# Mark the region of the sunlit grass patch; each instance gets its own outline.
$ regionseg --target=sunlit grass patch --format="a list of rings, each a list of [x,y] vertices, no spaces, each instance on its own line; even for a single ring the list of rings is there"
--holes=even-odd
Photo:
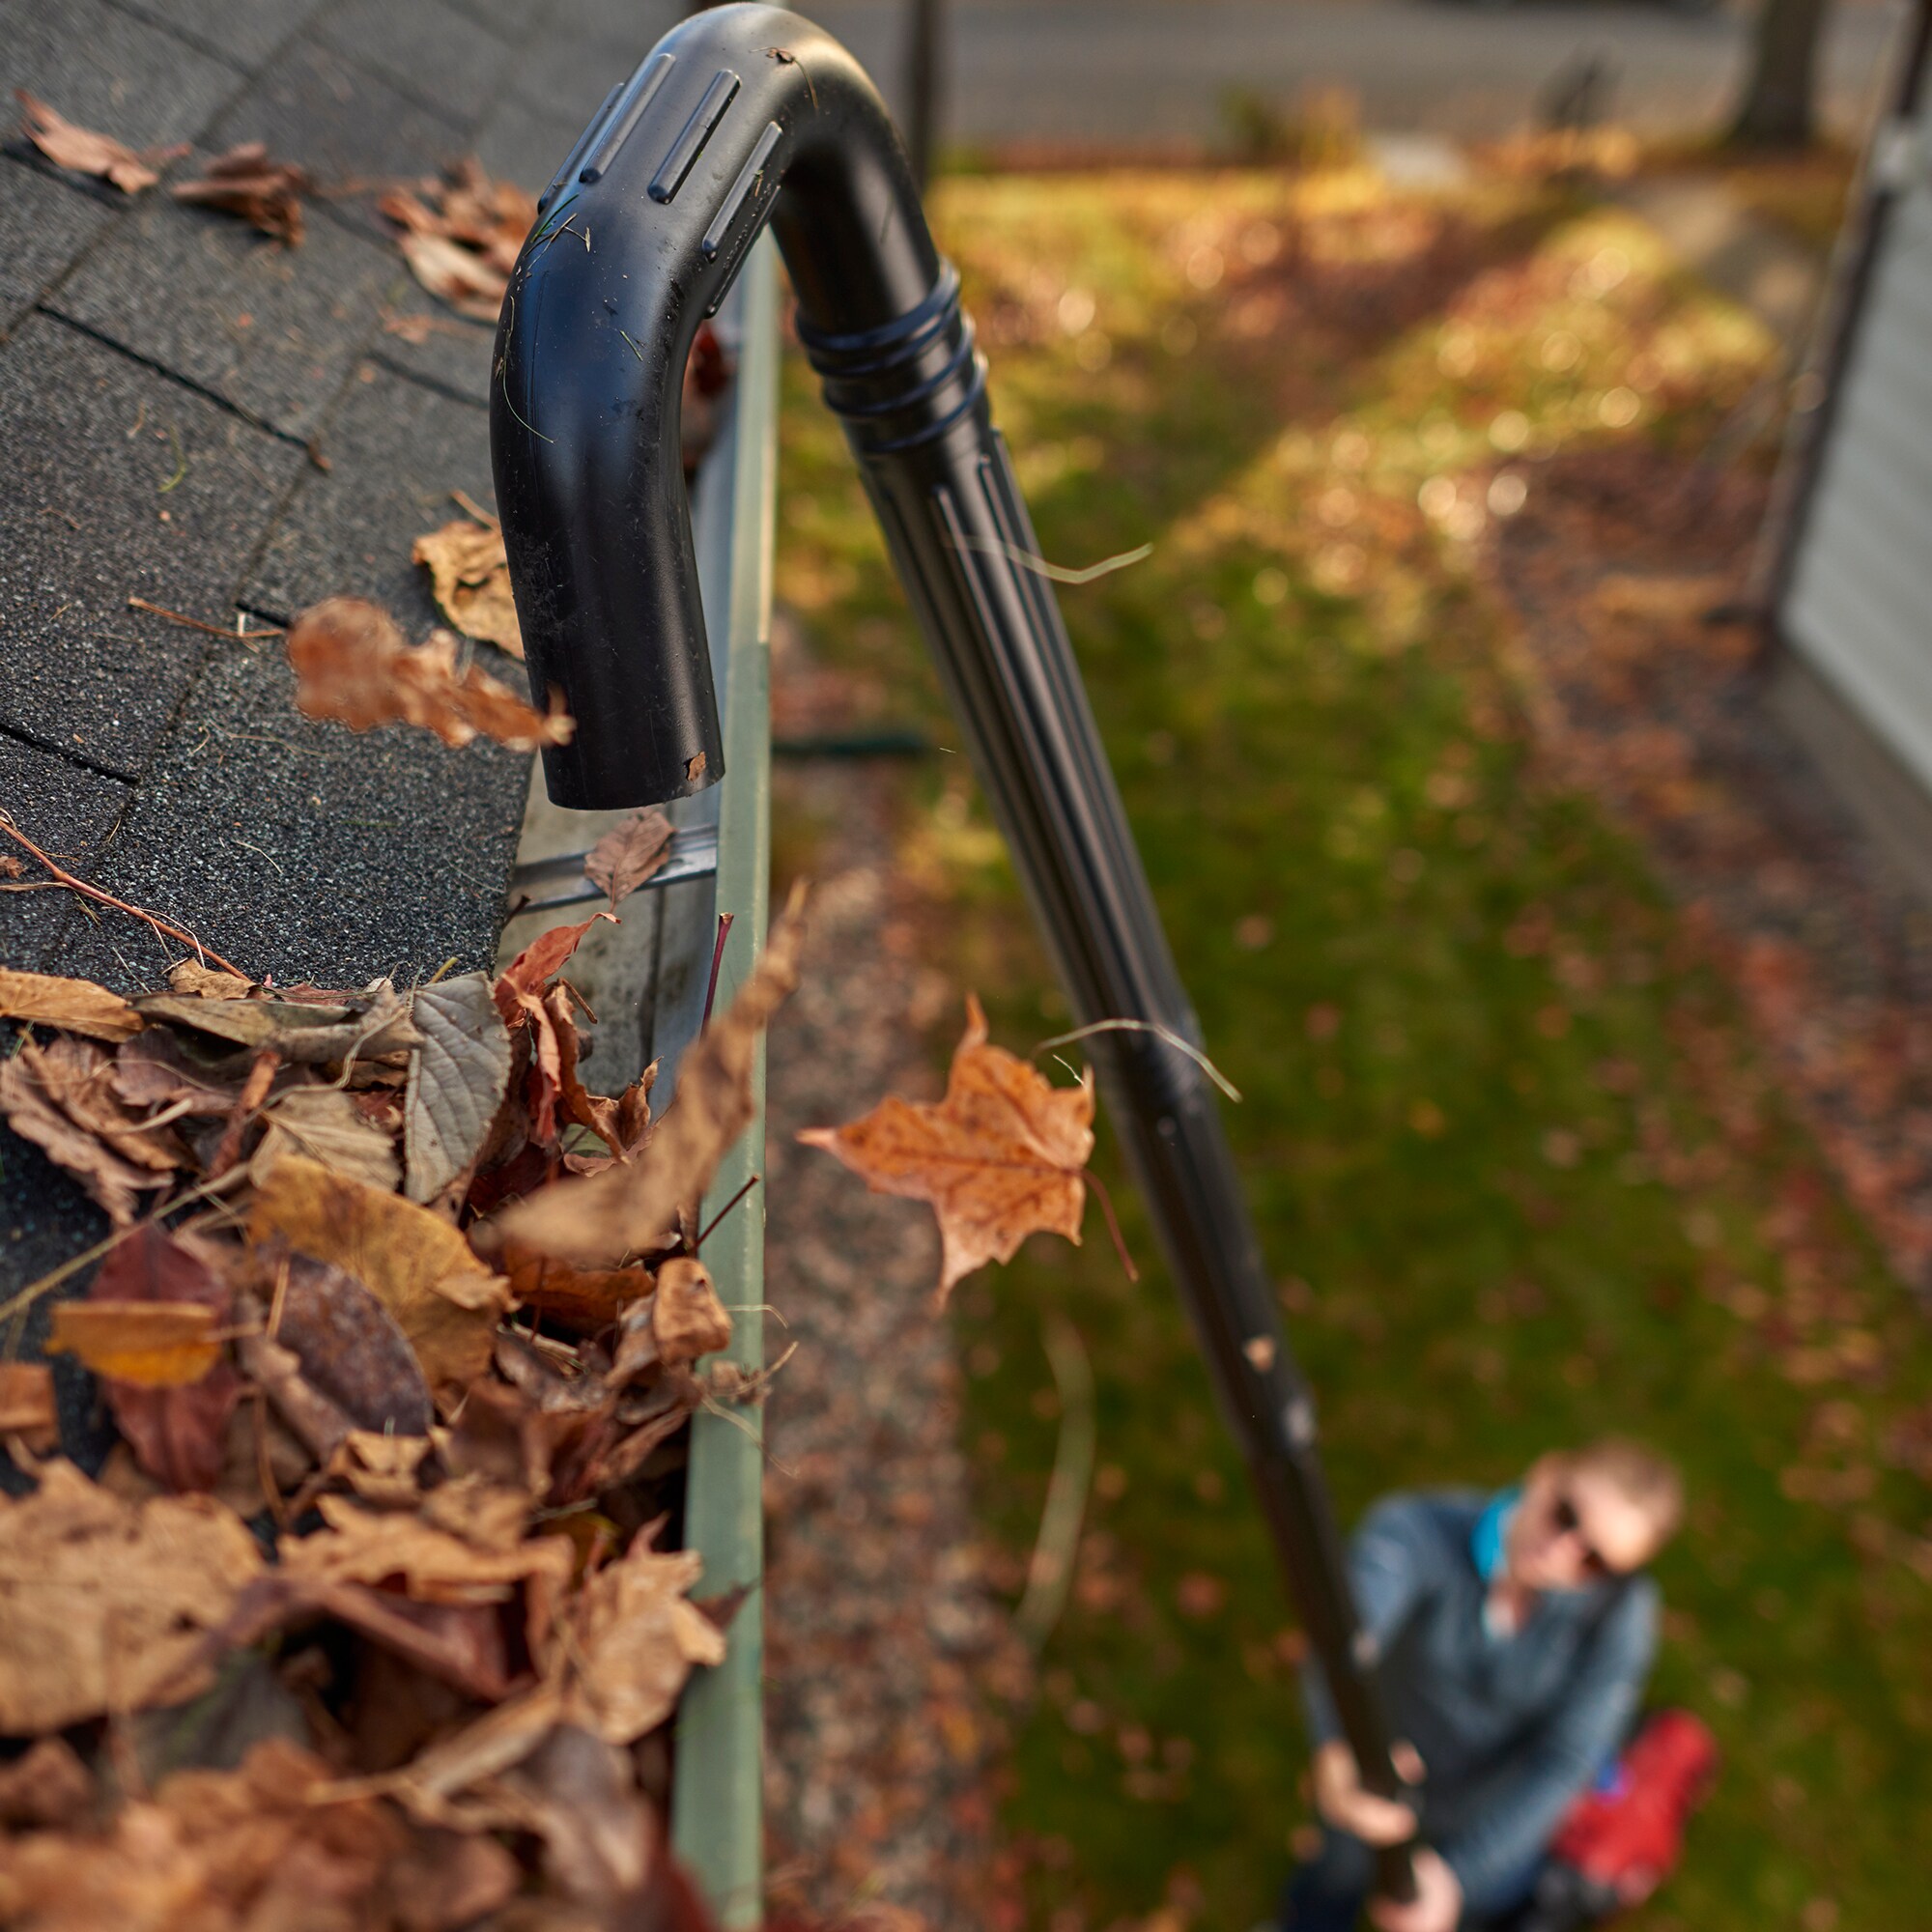
[[[1047,557],[1076,567],[1152,541],[1149,559],[1061,598],[1147,865],[1211,1052],[1246,1095],[1229,1118],[1291,1327],[1322,1400],[1330,1466],[1346,1516],[1393,1485],[1506,1479],[1546,1445],[1619,1426],[1682,1458],[1693,1492],[1691,1529],[1662,1568],[1672,1621],[1657,1690],[1713,1721],[1731,1760],[1683,1873],[1639,1921],[1649,1928],[1909,1923],[1918,1906],[1906,1845],[1931,1805],[1925,1452],[1908,1447],[1928,1361],[1920,1315],[1889,1280],[1774,1093],[1728,994],[1630,841],[1531,751],[1506,628],[1472,569],[1494,522],[1522,513],[1545,458],[1625,445],[1697,450],[1767,377],[1773,347],[1753,321],[1686,279],[1640,222],[1551,185],[1486,182],[1449,201],[1393,195],[1360,171],[1306,179],[1253,173],[957,180],[937,197]],[[1156,1264],[1131,1288],[1097,1235],[1080,1251],[1037,1239],[1012,1269],[966,1284],[956,1317],[970,1385],[965,1434],[996,1566],[1017,1593],[1057,1439],[1040,1312],[1064,1309],[1084,1334],[1096,1375],[1101,1466],[1073,1599],[1019,1730],[1003,1817],[1023,1856],[1032,1923],[1102,1932],[1172,1901],[1202,1927],[1250,1924],[1271,1897],[1305,1812],[1292,1619],[1187,1333]],[[822,656],[860,674],[957,750],[833,421],[789,372],[778,585]],[[956,753],[906,777],[903,860],[931,897],[938,962],[985,997],[998,1039],[1022,1052],[1062,1021],[1007,867]],[[1150,1233],[1129,1202],[1128,1239],[1153,1264]]]

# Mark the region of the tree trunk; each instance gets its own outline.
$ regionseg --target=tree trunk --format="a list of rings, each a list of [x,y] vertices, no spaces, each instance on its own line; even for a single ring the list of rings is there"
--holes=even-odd
[[[1818,43],[1828,0],[1763,0],[1756,29],[1751,75],[1730,134],[1731,141],[1747,146],[1794,149],[1808,146],[1815,135]]]

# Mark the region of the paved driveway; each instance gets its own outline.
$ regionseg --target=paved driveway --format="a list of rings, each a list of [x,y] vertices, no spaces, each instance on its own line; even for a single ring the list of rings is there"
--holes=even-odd
[[[976,145],[1038,139],[1101,144],[1208,142],[1225,136],[1224,97],[1237,86],[1288,105],[1309,84],[1343,83],[1361,96],[1365,123],[1376,129],[1426,129],[1463,137],[1504,131],[1521,123],[1548,78],[1585,53],[1603,51],[1616,69],[1615,116],[1653,130],[1711,123],[1734,95],[1748,48],[1748,13],[1718,12],[1702,17],[1634,0],[1599,5],[1529,0],[1509,8],[1456,0],[942,0],[948,12],[945,138]],[[1861,128],[1884,54],[1905,11],[1900,0],[1839,0],[1828,29],[1827,109],[1838,127]],[[898,104],[905,0],[806,0],[806,11],[848,43]]]

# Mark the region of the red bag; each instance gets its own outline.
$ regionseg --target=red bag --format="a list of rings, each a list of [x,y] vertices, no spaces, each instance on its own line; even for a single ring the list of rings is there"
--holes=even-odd
[[[1591,1889],[1628,1908],[1647,1898],[1680,1859],[1686,1821],[1713,1785],[1720,1757],[1714,1737],[1699,1719],[1684,1710],[1665,1710],[1650,1718],[1622,1754],[1610,1785],[1584,1793],[1571,1809],[1550,1847],[1551,1858],[1575,1868]]]

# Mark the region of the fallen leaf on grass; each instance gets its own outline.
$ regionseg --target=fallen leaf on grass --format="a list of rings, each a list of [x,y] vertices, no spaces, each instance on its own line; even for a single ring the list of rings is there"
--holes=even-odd
[[[304,227],[300,197],[310,188],[309,177],[300,166],[271,159],[265,143],[249,142],[234,147],[210,163],[204,178],[175,185],[170,192],[180,201],[214,208],[242,217],[263,234],[291,247],[301,244]]]
[[[669,1717],[693,1666],[720,1663],[725,1653],[725,1636],[687,1597],[702,1574],[702,1561],[694,1551],[657,1552],[640,1531],[626,1554],[590,1577],[583,1586],[566,1650],[570,1670],[563,1715],[612,1745],[628,1745]]]
[[[41,153],[59,166],[105,180],[130,195],[150,187],[159,179],[156,165],[186,152],[185,144],[137,153],[117,140],[71,124],[25,90],[14,90],[27,114],[22,128]]]
[[[483,1149],[507,1088],[512,1059],[510,1039],[495,1003],[490,980],[479,973],[422,987],[413,996],[411,1010],[423,1041],[412,1058],[405,1108],[406,1194],[414,1203],[430,1201],[471,1165]]]
[[[0,1624],[8,1639],[0,1649],[0,1734],[32,1736],[100,1715],[184,1700],[213,1682],[213,1669],[199,1657],[204,1634],[224,1622],[239,1592],[263,1567],[256,1542],[234,1512],[207,1497],[159,1497],[137,1505],[122,1501],[88,1481],[72,1464],[57,1460],[42,1465],[40,1489],[24,1499],[0,1502]]]
[[[663,812],[653,807],[636,812],[603,836],[586,856],[583,868],[586,879],[606,893],[612,910],[666,864],[674,828]]]
[[[309,718],[339,722],[358,731],[400,721],[431,730],[448,746],[463,746],[482,735],[512,750],[526,752],[570,741],[575,725],[556,703],[543,715],[475,666],[459,670],[455,638],[440,632],[419,647],[410,645],[386,611],[360,598],[333,598],[312,608],[298,617],[287,639],[288,657],[298,675],[297,706]]]
[[[520,661],[525,654],[508,571],[505,545],[500,526],[463,517],[414,540],[412,560],[430,569],[437,605],[454,628],[464,636],[496,644]]]
[[[701,1197],[725,1151],[750,1122],[753,1107],[750,1076],[765,1024],[796,984],[804,934],[802,887],[771,929],[767,948],[728,1011],[714,1020],[685,1056],[673,1103],[655,1126],[648,1146],[639,1157],[593,1176],[558,1181],[502,1210],[492,1223],[498,1238],[581,1265],[609,1266],[664,1245],[682,1209]]]
[[[955,1051],[944,1102],[916,1104],[889,1095],[869,1114],[841,1127],[805,1129],[798,1140],[830,1151],[876,1190],[928,1202],[935,1209],[943,1238],[941,1299],[958,1280],[990,1260],[1009,1261],[1032,1232],[1057,1232],[1078,1245],[1085,1196],[1083,1174],[1093,1148],[1094,1092],[1090,1073],[1077,1088],[1056,1089],[1030,1064],[989,1043],[984,1015],[976,998],[968,997],[968,1027]]]
[[[0,1362],[0,1435],[18,1435],[30,1448],[47,1448],[57,1439],[58,1421],[50,1371],[43,1363]]]
[[[280,1233],[302,1254],[339,1267],[369,1289],[393,1316],[417,1355],[432,1388],[465,1383],[488,1369],[495,1324],[510,1304],[506,1283],[483,1268],[459,1232],[423,1208],[306,1159],[285,1156],[260,1180],[248,1226],[255,1241]]]
[[[0,969],[0,1017],[54,1026],[111,1043],[119,1042],[139,1032],[144,1024],[141,1015],[123,999],[91,981]]]

